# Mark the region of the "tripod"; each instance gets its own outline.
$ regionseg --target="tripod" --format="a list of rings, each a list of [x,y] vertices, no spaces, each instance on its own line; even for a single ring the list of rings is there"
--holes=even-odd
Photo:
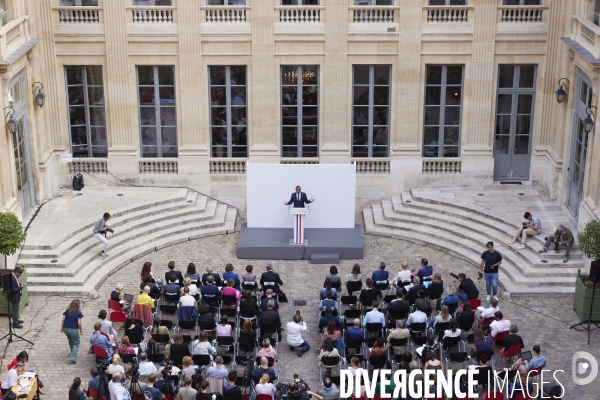
[[[587,321],[583,321],[577,324],[572,325],[569,329],[572,329],[576,327],[581,326],[586,323],[587,323],[587,327],[585,329],[588,333],[588,339],[587,343],[589,347],[590,343],[591,327],[592,322],[596,327],[595,329],[600,328],[600,327],[597,322],[593,322],[592,319],[592,315],[594,304],[595,293],[597,282],[594,282],[594,286],[593,288],[591,301],[590,308]]]
[[[33,346],[34,343],[14,333],[13,334],[12,321],[12,316],[10,312],[10,308],[12,303],[8,302],[8,296],[6,292],[2,291],[2,294],[7,298],[7,302],[9,305],[7,310],[7,314],[9,322],[9,332],[4,336],[0,340],[1,341],[7,338],[7,343],[3,355],[3,359],[5,356],[7,351],[10,344],[14,341],[13,337],[18,338],[18,340],[24,341],[28,343]]]

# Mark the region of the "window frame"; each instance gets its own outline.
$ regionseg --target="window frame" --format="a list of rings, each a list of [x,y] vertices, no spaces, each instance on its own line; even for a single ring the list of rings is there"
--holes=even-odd
[[[424,91],[423,116],[422,144],[421,149],[423,158],[443,158],[452,159],[461,157],[462,128],[462,124],[464,92],[465,68],[465,64],[425,64]],[[458,125],[448,125],[448,127],[458,126],[457,151],[456,157],[444,156],[444,130],[447,126],[445,121],[446,105],[446,91],[448,86],[460,86],[457,84],[447,84],[447,67],[461,67],[461,80],[460,87],[461,89],[459,109],[459,118]],[[427,127],[438,126],[437,156],[426,156],[425,153],[425,132]],[[437,66],[442,67],[441,79],[440,84],[427,84],[427,68],[431,66]],[[438,125],[426,125],[427,106],[439,106],[439,120]],[[427,100],[426,91],[428,86],[435,87],[440,87],[440,94],[439,105],[435,104],[427,104]],[[455,104],[450,106],[456,107]]]
[[[245,6],[247,0],[207,0],[207,5],[210,6]],[[213,2],[219,2],[223,4],[216,4]]]
[[[360,66],[365,66],[369,67],[369,98],[367,106],[368,108],[368,123],[367,128],[368,132],[367,147],[367,158],[386,158],[390,156],[390,124],[391,120],[392,74],[392,66],[387,64],[354,64],[352,74],[352,101],[351,128],[352,148],[351,153],[353,158],[366,158],[363,156],[358,156],[354,154],[354,147],[365,147],[363,146],[354,146],[354,135],[355,127],[363,127],[366,125],[355,125],[354,121],[355,107],[365,107],[365,105],[356,105],[354,100],[356,87],[364,87],[367,85],[355,83],[355,77],[356,71],[355,67]],[[375,86],[388,88],[388,99],[387,104],[388,112],[387,125],[376,125],[379,127],[387,126],[387,145],[383,146],[373,144],[374,132],[375,91]],[[375,67],[388,67],[388,85],[375,85]],[[373,156],[374,147],[379,148],[385,147],[386,151],[384,156]]]
[[[394,6],[395,0],[354,0],[354,6]],[[384,2],[389,3],[391,4],[376,4],[379,2]],[[359,2],[364,3],[366,4],[358,4]]]
[[[172,6],[172,0],[132,0],[132,5],[135,6],[146,6],[157,7]],[[156,5],[156,1],[167,1],[171,4],[162,4]],[[151,4],[146,4],[144,3],[148,2]],[[139,3],[144,2],[143,5]]]
[[[219,159],[230,158],[247,158],[249,153],[248,148],[248,131],[249,127],[248,120],[248,69],[247,65],[208,65],[209,95],[209,118],[210,144],[210,150],[211,158]],[[218,147],[225,147],[227,155],[224,157],[218,157],[213,154],[213,128],[223,127],[217,125],[213,125],[213,121],[212,110],[213,106],[212,101],[212,87],[224,87],[226,92],[226,121],[227,142],[226,146],[219,145]],[[243,126],[241,125],[232,125],[232,106],[236,107],[232,103],[232,88],[244,87],[246,92],[245,98],[246,118],[246,146],[232,145],[233,128]],[[246,77],[244,85],[231,85],[231,67],[244,67]],[[210,72],[211,67],[225,67],[225,85],[213,85],[211,81],[212,76]],[[233,156],[233,151],[234,147],[245,147],[246,156]]]
[[[543,0],[533,0],[539,2],[537,3],[539,4],[525,4],[524,5],[525,1],[532,1],[532,0],[516,0],[520,3],[518,4],[506,4],[507,0],[503,0],[503,6],[539,6],[543,5]]]
[[[85,1],[83,0],[74,0],[76,4],[73,6],[78,7],[95,7],[99,6],[99,0],[95,0],[97,4],[93,5],[82,5],[82,1]],[[61,0],[59,3],[60,6],[71,6],[69,5],[62,4],[62,1],[65,1],[63,0]],[[89,1],[91,1],[90,0],[86,0]],[[94,0],[91,0],[92,1]]]
[[[108,155],[108,133],[106,121],[106,103],[104,81],[104,67],[101,65],[64,65],[64,71],[66,94],[67,117],[68,121],[69,139],[71,153],[74,154],[73,147],[72,130],[70,108],[73,106],[69,103],[69,87],[73,87],[82,86],[83,90],[83,102],[84,113],[86,121],[85,126],[86,130],[87,148],[88,153],[87,158],[106,158]],[[104,125],[92,125],[90,116],[89,87],[101,87],[103,100],[102,106],[104,117]],[[102,85],[92,85],[88,84],[87,68],[92,66],[101,68],[102,76]],[[82,85],[77,85],[69,84],[68,79],[67,68],[77,67],[82,69]],[[106,141],[106,145],[94,145],[92,141],[92,128],[103,127],[104,129]],[[105,147],[106,156],[93,155],[93,147]],[[92,107],[99,107],[97,104]]]
[[[467,6],[468,4],[468,0],[430,0],[428,2],[429,7],[430,6]],[[445,3],[443,4],[432,4],[431,5],[432,1],[442,1]],[[450,3],[457,2],[462,2],[464,1],[464,4],[452,4]]]
[[[136,65],[136,87],[138,102],[137,106],[138,112],[138,116],[140,144],[140,158],[148,159],[157,158],[178,158],[179,152],[179,143],[177,119],[178,121],[177,108],[178,103],[177,98],[177,91],[175,65]],[[154,85],[142,85],[142,87],[153,87],[155,98],[154,102],[155,116],[155,121],[156,141],[156,146],[157,151],[155,157],[144,156],[144,147],[155,147],[150,145],[143,145],[142,129],[145,127],[150,127],[153,125],[142,125],[142,116],[141,114],[142,106],[150,108],[148,104],[141,105],[140,93],[139,72],[139,67],[152,67],[154,76]],[[161,67],[173,67],[173,77],[174,103],[173,102],[175,125],[164,125],[165,128],[175,127],[175,133],[176,143],[173,145],[176,149],[176,154],[173,156],[163,156],[162,132],[163,126],[162,122],[160,90],[161,87],[171,87],[171,85],[159,85],[159,74],[158,69]],[[159,97],[157,102],[156,97],[157,93]]]
[[[320,5],[320,0],[280,0],[280,5],[283,6],[302,6],[311,5],[316,6]]]

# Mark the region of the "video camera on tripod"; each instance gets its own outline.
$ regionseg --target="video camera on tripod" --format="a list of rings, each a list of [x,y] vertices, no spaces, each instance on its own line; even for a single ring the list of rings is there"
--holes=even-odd
[[[282,383],[278,383],[276,387],[278,391],[282,393],[282,398],[289,400],[307,400],[312,397],[306,392],[310,391],[310,387],[308,385],[304,380],[300,379],[298,374],[293,375],[294,380],[291,384]]]
[[[201,388],[201,384],[203,380],[202,373],[205,368],[204,364],[202,367],[197,368],[195,372],[192,376],[192,387],[199,392],[200,392]]]
[[[131,368],[129,368],[126,372],[126,377],[131,379],[131,383],[137,383],[138,374],[139,370],[139,362],[137,357],[133,357],[133,362]]]

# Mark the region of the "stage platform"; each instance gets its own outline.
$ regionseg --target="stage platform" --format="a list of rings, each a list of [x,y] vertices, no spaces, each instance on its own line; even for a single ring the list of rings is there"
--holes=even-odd
[[[346,229],[336,229],[318,228],[305,229],[305,238],[308,243],[307,245],[289,245],[290,240],[293,236],[293,228],[248,228],[246,224],[242,224],[239,237],[237,255],[239,259],[293,260],[299,260],[303,259],[310,260],[312,255],[339,255],[339,259],[362,259],[364,251],[363,241],[360,224],[356,224],[354,228]]]

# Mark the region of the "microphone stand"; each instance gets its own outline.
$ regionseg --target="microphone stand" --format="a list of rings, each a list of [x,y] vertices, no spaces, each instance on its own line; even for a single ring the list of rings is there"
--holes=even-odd
[[[28,340],[17,334],[13,333],[12,322],[12,316],[10,313],[10,302],[8,302],[8,296],[6,292],[2,291],[2,296],[6,297],[8,306],[7,307],[7,315],[9,322],[9,330],[7,334],[0,339],[0,341],[7,339],[7,343],[2,358],[5,358],[6,353],[10,344],[11,343],[17,339],[26,342],[33,346],[35,344]],[[17,338],[15,340],[13,337]]]

